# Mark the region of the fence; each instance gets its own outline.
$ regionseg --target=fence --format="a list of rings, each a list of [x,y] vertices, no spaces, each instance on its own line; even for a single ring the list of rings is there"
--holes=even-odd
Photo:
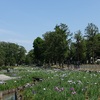
[[[85,64],[87,65],[80,65],[80,69],[83,70],[87,70],[96,71],[100,71],[100,64],[92,64],[94,65],[90,64]]]
[[[70,70],[74,69],[72,70],[76,69],[85,70],[96,71],[100,71],[100,64],[87,64],[77,65],[79,66],[71,64],[70,65],[64,64],[64,68],[67,69],[72,69]]]

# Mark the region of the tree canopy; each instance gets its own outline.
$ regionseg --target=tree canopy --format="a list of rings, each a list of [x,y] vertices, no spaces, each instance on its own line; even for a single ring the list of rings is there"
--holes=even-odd
[[[4,42],[0,42],[0,63],[1,67],[2,65],[6,66],[10,65],[9,66],[17,65],[25,63],[25,55],[26,51],[24,47],[22,46],[20,46],[14,43]]]
[[[90,64],[91,62],[91,56],[92,58],[92,62],[93,64],[96,58],[97,60],[97,57],[100,57],[100,35],[98,27],[94,24],[93,23],[89,23],[85,29],[85,34],[80,31],[80,30],[74,33],[73,32],[74,41],[72,40],[71,42],[71,31],[70,33],[68,26],[66,24],[62,24],[62,22],[60,25],[56,25],[54,29],[54,31],[50,31],[43,34],[43,38],[41,38],[39,37],[34,40],[34,45],[33,43],[35,58],[38,60],[40,60],[41,57],[43,63],[54,64],[58,63],[60,65],[58,66],[63,66],[63,63],[70,61],[70,62],[77,61],[81,62],[82,63],[86,63],[88,61]]]
[[[55,26],[53,31],[50,31],[43,33],[42,37],[37,37],[33,42],[33,49],[31,50],[26,54],[26,50],[24,47],[14,43],[4,42],[0,42],[0,66],[9,66],[26,64],[29,65],[36,63],[34,64],[40,65],[47,64],[48,66],[50,65],[57,64],[61,67],[63,67],[63,64],[66,63],[73,63],[78,61],[81,63],[86,63],[86,62],[90,63],[94,63],[97,58],[100,58],[100,36],[99,29],[95,24],[91,23],[89,23],[85,29],[85,32],[83,33],[79,30],[74,33],[71,33],[69,29],[68,25],[61,23],[62,24],[58,25]]]

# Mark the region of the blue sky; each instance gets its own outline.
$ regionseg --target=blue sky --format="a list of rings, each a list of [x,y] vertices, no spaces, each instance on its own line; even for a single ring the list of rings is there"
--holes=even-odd
[[[84,30],[88,24],[89,23],[93,23],[98,26],[99,29],[100,27],[100,0],[0,0],[0,41],[12,42],[16,43],[25,47],[27,51],[33,49],[32,44],[35,38],[43,36],[41,35],[48,31],[53,31],[54,28],[56,24],[64,23],[64,24],[68,25],[70,31],[74,33],[75,32],[80,29],[82,32],[83,34],[84,32]]]

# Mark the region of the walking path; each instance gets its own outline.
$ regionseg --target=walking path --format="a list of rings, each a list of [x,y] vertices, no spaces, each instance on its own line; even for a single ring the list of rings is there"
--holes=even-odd
[[[15,77],[11,77],[3,74],[0,74],[0,81],[7,81],[5,80],[15,79]]]

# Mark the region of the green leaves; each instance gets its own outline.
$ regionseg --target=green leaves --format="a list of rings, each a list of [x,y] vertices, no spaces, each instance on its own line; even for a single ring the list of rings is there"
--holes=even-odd
[[[48,32],[47,31],[44,35],[43,33],[43,40],[39,37],[36,38],[33,43],[35,57],[38,61],[42,61],[41,60],[45,62],[45,63],[52,64],[58,62],[60,63],[58,64],[62,64],[64,61],[67,55],[68,51],[68,43],[69,39],[68,41],[69,31],[68,26],[65,24],[59,24],[61,25],[56,25],[54,29],[54,31]]]
[[[7,42],[9,43],[5,42],[0,42],[0,65],[3,66],[1,65],[9,66],[7,65],[14,66],[16,64],[23,64],[25,60],[25,55],[26,51],[24,47],[22,46],[20,46],[14,43],[11,43]]]
[[[100,46],[100,41],[99,43],[100,40],[98,38],[100,37],[99,33],[99,29],[98,28],[95,24],[91,23],[89,23],[85,30],[85,32],[87,39],[87,52],[88,50],[87,54],[87,58],[91,61],[89,62],[94,63],[95,58],[98,56],[100,56],[100,54],[99,50],[100,52],[100,48],[98,50],[98,46],[99,48]],[[93,57],[93,59],[92,60],[89,58]],[[99,52],[98,54],[97,52],[98,52]]]
[[[34,49],[34,53],[36,61],[36,63],[40,64],[41,63],[43,62],[44,58],[43,59],[44,48],[44,44],[43,46],[44,42],[43,39],[42,39],[39,37],[38,37],[34,40],[33,45]]]

